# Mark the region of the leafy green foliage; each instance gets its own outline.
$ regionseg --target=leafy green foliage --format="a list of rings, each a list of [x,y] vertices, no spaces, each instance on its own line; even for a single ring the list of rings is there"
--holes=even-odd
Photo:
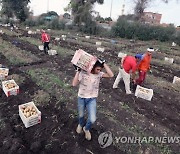
[[[176,31],[174,26],[172,25],[171,25],[168,27],[152,26],[147,24],[143,24],[138,22],[130,21],[120,17],[117,22],[112,28],[111,33],[112,35],[117,37],[126,38],[130,39],[135,38],[137,39],[146,41],[147,40],[153,40],[168,41],[173,39],[174,38],[173,34],[174,35]]]
[[[8,18],[15,16],[21,21],[19,22],[24,22],[28,17],[29,13],[29,9],[28,6],[27,6],[30,1],[31,0],[1,0],[2,7],[1,14],[5,15]]]
[[[95,2],[96,4],[96,2],[100,4],[103,4],[104,0],[71,0],[68,6],[69,11],[71,8],[72,13],[74,16],[74,23],[80,27],[80,31],[81,30],[86,33],[95,34],[96,32],[97,27],[95,21],[92,20],[92,16],[91,13],[93,12],[92,9]]]
[[[49,24],[48,27],[52,29],[56,29],[60,30],[61,29],[65,29],[65,22],[61,21],[60,22],[58,18],[54,18]]]

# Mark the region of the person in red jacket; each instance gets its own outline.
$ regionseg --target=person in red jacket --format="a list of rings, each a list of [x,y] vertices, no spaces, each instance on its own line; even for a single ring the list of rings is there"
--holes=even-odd
[[[124,82],[125,86],[126,94],[132,94],[132,93],[130,89],[130,76],[134,82],[135,78],[135,73],[137,68],[137,64],[140,58],[141,57],[127,56],[125,54],[122,58],[121,63],[121,67],[123,67],[119,69],[119,71],[118,76],[117,76],[115,81],[113,85],[113,88],[117,88],[119,83],[121,79],[122,78]]]
[[[41,37],[42,42],[44,46],[44,52],[47,53],[46,49],[49,50],[50,48],[49,47],[50,37],[45,31],[45,30],[40,31],[42,32]]]
[[[139,64],[138,68],[139,74],[139,78],[134,81],[136,83],[134,84],[141,85],[143,83],[146,77],[147,72],[150,68],[150,64],[152,56],[152,52],[154,52],[154,49],[152,48],[148,48],[146,53],[144,54],[142,59]]]

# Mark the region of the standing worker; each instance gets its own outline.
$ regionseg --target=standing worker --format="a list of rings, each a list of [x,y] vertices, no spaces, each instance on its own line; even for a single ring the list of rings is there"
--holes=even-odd
[[[134,82],[135,78],[135,74],[137,67],[137,63],[139,59],[140,61],[141,57],[137,56],[133,57],[134,56],[126,56],[126,54],[122,54],[121,59],[122,57],[121,63],[121,67],[120,65],[118,76],[117,76],[115,81],[113,85],[113,88],[117,88],[118,85],[121,79],[122,78],[124,82],[125,86],[126,94],[132,94],[131,90],[130,89],[130,76]]]
[[[138,68],[139,74],[139,78],[135,80],[134,79],[135,84],[140,85],[143,83],[146,77],[147,71],[150,70],[150,64],[152,56],[152,52],[154,52],[154,49],[152,48],[148,48],[146,53],[144,54],[142,59],[139,64]]]
[[[90,74],[84,71],[77,70],[77,71],[72,82],[72,85],[75,86],[79,84],[78,99],[78,109],[79,119],[79,123],[77,127],[76,131],[78,134],[82,133],[83,130],[85,134],[85,138],[88,140],[91,140],[91,135],[90,130],[93,123],[95,122],[96,118],[96,99],[98,96],[99,87],[100,79],[103,78],[109,78],[113,77],[113,73],[107,64],[100,60],[98,60],[95,64]],[[85,124],[84,118],[84,114],[86,108],[88,113],[88,118],[86,123]],[[107,73],[101,72],[101,71],[103,67],[105,68],[106,72]]]
[[[50,37],[45,31],[45,30],[40,31],[42,32],[41,37],[42,42],[44,46],[44,52],[45,54],[49,52],[46,51],[46,49],[49,50],[49,47]]]

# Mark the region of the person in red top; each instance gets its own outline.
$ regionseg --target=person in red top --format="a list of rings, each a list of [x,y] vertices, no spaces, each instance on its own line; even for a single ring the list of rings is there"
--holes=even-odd
[[[45,30],[40,31],[42,32],[41,37],[42,42],[44,46],[44,52],[47,53],[46,49],[49,50],[50,48],[49,47],[50,37],[45,31]]]
[[[124,57],[122,57],[121,64],[122,70],[120,67],[119,71],[118,76],[117,76],[115,81],[113,85],[113,88],[117,88],[119,81],[120,83],[120,81],[122,77],[125,85],[126,94],[130,94],[132,93],[130,89],[130,76],[132,76],[132,80],[136,79],[135,78],[135,74],[137,67],[137,62],[139,58],[140,57],[126,56]]]
[[[142,59],[139,64],[138,68],[139,74],[139,78],[135,80],[135,84],[140,85],[143,83],[146,77],[147,72],[150,68],[150,64],[152,56],[152,52],[154,52],[154,49],[152,48],[148,48],[146,53],[144,54]]]

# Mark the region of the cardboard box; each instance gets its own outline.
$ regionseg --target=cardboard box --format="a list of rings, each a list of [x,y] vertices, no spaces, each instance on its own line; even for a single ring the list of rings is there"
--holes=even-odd
[[[56,55],[57,53],[57,51],[55,50],[48,50],[48,54],[51,55]]]
[[[145,99],[146,100],[151,101],[151,100],[153,96],[153,90],[151,89],[145,88],[138,85],[137,86],[135,93],[135,96],[141,98]]]
[[[8,68],[0,68],[0,80],[2,80],[6,78],[8,76],[9,70]]]
[[[91,72],[92,69],[97,60],[97,57],[91,55],[84,51],[80,49],[76,51],[71,61],[73,64],[88,72]]]
[[[180,84],[180,78],[176,76],[174,76],[173,80],[173,84],[178,83]]]
[[[9,80],[7,81],[3,81],[2,84],[2,88],[7,97],[11,96],[12,95],[17,95],[19,92],[19,87],[14,80]]]
[[[20,105],[19,106],[19,115],[24,124],[26,128],[30,127],[39,123],[41,123],[41,113],[37,108],[34,103],[35,102],[31,102],[27,103],[24,104]],[[35,114],[33,114],[28,117],[25,116],[25,112],[26,113],[24,109],[28,107],[28,106],[31,107],[31,108],[29,108],[28,112],[31,113],[35,112],[33,113]],[[32,108],[33,107],[33,110]]]

